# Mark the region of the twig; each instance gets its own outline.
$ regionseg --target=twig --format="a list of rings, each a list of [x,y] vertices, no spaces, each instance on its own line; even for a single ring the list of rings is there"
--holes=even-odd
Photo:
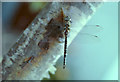
[[[9,51],[3,58],[3,63],[2,61],[3,67],[3,73],[2,73],[4,81],[5,80],[42,80],[44,76],[45,77],[49,78],[49,76],[48,71],[49,71],[54,74],[56,69],[53,65],[54,65],[59,58],[59,57],[63,55],[64,49],[64,43],[61,41],[64,40],[64,34],[63,32],[64,26],[63,22],[64,16],[68,16],[72,18],[71,19],[72,22],[70,27],[71,29],[69,33],[68,40],[68,46],[86,23],[91,17],[96,10],[96,9],[101,3],[96,2],[92,3],[88,2],[81,3],[83,2],[78,3],[78,2],[75,3],[71,2],[67,3],[63,2],[51,2],[53,3],[48,3],[48,4],[38,15],[34,20],[28,27],[21,35],[17,42],[14,45]]]

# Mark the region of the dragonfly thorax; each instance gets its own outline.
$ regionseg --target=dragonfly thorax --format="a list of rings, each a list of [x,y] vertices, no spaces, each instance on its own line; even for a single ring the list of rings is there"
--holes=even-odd
[[[71,18],[68,16],[67,15],[64,19],[64,23],[65,27],[64,29],[69,31],[70,29],[71,22]]]

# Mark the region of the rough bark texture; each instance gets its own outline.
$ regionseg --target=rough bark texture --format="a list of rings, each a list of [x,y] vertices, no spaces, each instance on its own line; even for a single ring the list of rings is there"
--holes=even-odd
[[[71,17],[71,20],[72,22],[70,27],[71,29],[69,33],[68,40],[68,47],[72,41],[86,23],[91,17],[96,10],[96,8],[100,6],[101,3],[97,2],[55,2],[51,2],[42,10],[34,20],[28,27],[21,35],[17,41],[9,51],[3,58],[2,65],[3,63],[3,73],[2,73],[4,81],[5,80],[42,80],[44,76],[45,77],[49,78],[48,71],[52,72],[50,73],[55,73],[56,68],[53,66],[59,58],[59,57],[63,55],[64,49],[64,41],[63,43],[64,37],[64,24],[63,20],[65,16],[67,16]]]

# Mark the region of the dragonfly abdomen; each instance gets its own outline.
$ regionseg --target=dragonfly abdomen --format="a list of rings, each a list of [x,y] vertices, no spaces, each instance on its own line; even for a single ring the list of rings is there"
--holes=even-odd
[[[64,69],[66,65],[66,61],[67,49],[67,36],[70,29],[70,27],[69,29],[71,21],[70,17],[66,16],[64,20],[65,22],[65,30],[64,28],[65,32],[64,30],[65,38],[64,51],[64,55],[63,68]]]

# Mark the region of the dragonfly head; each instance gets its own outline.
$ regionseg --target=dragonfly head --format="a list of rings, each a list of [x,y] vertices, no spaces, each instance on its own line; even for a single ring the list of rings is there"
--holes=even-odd
[[[72,17],[66,16],[64,19],[65,22],[69,22],[72,23],[71,18]]]

